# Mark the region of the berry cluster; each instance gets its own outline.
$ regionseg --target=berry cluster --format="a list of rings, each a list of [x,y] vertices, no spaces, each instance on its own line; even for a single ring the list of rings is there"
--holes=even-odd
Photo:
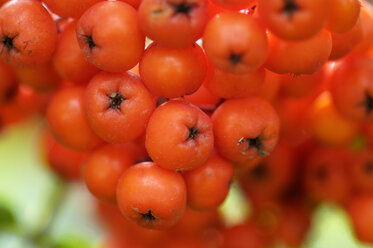
[[[279,241],[293,247],[301,245],[309,229],[312,210],[322,201],[330,201],[346,207],[354,225],[357,237],[363,241],[373,243],[373,156],[371,148],[373,139],[373,8],[363,0],[79,0],[2,0],[0,5],[0,128],[38,113],[45,116],[48,126],[42,137],[47,159],[52,169],[65,180],[83,179],[90,192],[99,199],[99,211],[110,231],[109,247],[212,247],[236,248],[245,247],[262,248]],[[222,223],[216,210],[226,197],[234,179],[252,203],[253,214],[240,225],[228,228]],[[168,230],[157,233],[146,229]]]

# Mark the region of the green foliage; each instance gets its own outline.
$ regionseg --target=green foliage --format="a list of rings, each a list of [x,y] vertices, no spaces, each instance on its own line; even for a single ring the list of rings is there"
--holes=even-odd
[[[51,245],[51,248],[90,248],[93,246],[91,242],[86,239],[82,238],[84,237],[69,235],[65,235],[67,236],[62,236]]]
[[[12,226],[16,223],[16,219],[14,214],[12,211],[10,206],[4,203],[0,202],[0,230],[6,228],[8,228]]]

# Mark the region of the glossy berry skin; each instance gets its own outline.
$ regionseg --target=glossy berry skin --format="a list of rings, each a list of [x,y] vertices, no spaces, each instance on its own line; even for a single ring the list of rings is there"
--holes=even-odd
[[[138,9],[139,5],[141,4],[141,0],[119,0],[126,3],[127,3],[136,9]]]
[[[268,157],[263,158],[258,162],[253,165],[247,165],[240,178],[241,187],[253,202],[260,202],[265,201],[268,199],[278,199],[289,187],[296,178],[297,166],[293,150],[286,142],[280,141],[276,147]],[[253,161],[252,159],[247,162]]]
[[[150,119],[147,127],[145,145],[149,155],[155,163],[161,167],[173,170],[178,170],[182,171],[194,169],[200,166],[207,161],[213,149],[214,140],[213,136],[212,123],[209,117],[203,112],[195,106],[179,100],[171,100],[158,107],[154,112]]]
[[[304,180],[305,188],[310,196],[317,200],[324,200],[339,203],[345,203],[349,197],[351,192],[351,183],[347,169],[350,160],[347,154],[342,150],[334,149],[318,148],[309,153],[305,162]]]
[[[43,1],[52,12],[62,17],[66,18],[71,17],[78,18],[90,7],[96,3],[101,1],[103,0],[43,0]]]
[[[187,0],[183,1],[177,0],[142,0],[138,10],[138,16],[141,27],[145,35],[159,44],[170,47],[185,47],[190,46],[203,35],[204,29],[208,20],[207,0]]]
[[[373,194],[362,194],[354,196],[348,203],[347,206],[347,210],[352,222],[354,231],[357,237],[360,241],[372,244],[373,242],[373,229],[371,228],[371,224],[373,220]]]
[[[214,154],[209,158],[207,162],[198,168],[188,171],[183,174],[187,188],[187,197],[188,205],[193,209],[203,211],[215,209],[222,203],[228,194],[233,177],[233,168],[231,163]]]
[[[236,74],[246,74],[254,71],[264,64],[268,54],[268,44],[265,29],[254,19],[250,16],[238,13],[221,13],[212,18],[206,27],[203,39],[203,46],[208,59],[213,66],[220,70]]]
[[[45,114],[45,110],[47,105],[50,100],[51,96],[49,93],[37,92],[27,85],[19,84],[9,96],[9,97],[5,103],[0,104],[0,128],[7,126],[26,119],[35,115]]]
[[[300,41],[291,41],[283,40],[270,33],[268,34],[269,48],[269,52],[268,57],[265,63],[265,67],[273,72],[280,74],[292,73],[297,75],[306,74],[313,74],[320,70],[324,64],[328,61],[332,50],[332,38],[330,33],[325,30],[321,30],[319,33],[308,39]]]
[[[45,92],[54,90],[60,85],[61,79],[54,69],[52,65],[49,63],[44,65],[30,68],[19,67],[14,69],[14,71],[20,83],[27,85],[40,92]]]
[[[186,236],[189,236],[189,234],[194,235],[204,231],[210,228],[219,227],[220,221],[219,214],[217,210],[211,211],[199,211],[193,210],[189,207],[186,207],[185,211],[183,215],[176,224],[171,230],[176,232],[181,233]]]
[[[46,117],[52,133],[58,142],[71,149],[81,151],[87,151],[93,149],[102,143],[102,140],[94,133],[89,125],[86,115],[84,104],[85,87],[69,87],[69,88],[65,88],[58,91],[51,100],[47,108]]]
[[[259,96],[270,102],[273,102],[277,97],[279,93],[280,87],[280,80],[279,75],[270,71],[266,69],[265,72],[265,78],[260,88],[258,95]]]
[[[361,21],[362,25],[363,38],[362,41],[357,44],[355,49],[353,51],[357,54],[361,54],[367,51],[372,48],[373,40],[373,10],[372,5],[365,1],[361,1],[362,6],[360,16]]]
[[[311,226],[311,214],[306,208],[299,204],[293,204],[288,206],[287,206],[282,210],[280,215],[278,221],[275,232],[276,239],[283,243],[288,245],[290,247],[294,247],[301,246],[305,240],[307,236],[309,230]]]
[[[373,192],[373,154],[371,149],[366,149],[361,151],[354,153],[351,165],[349,166],[349,170],[354,188],[360,191],[365,192]]]
[[[207,108],[214,109],[216,105],[220,100],[220,98],[215,96],[208,91],[205,84],[206,83],[202,84],[200,88],[195,92],[193,94],[184,96],[184,99],[189,102],[201,108]]]
[[[258,0],[258,8],[260,16],[270,31],[282,39],[287,40],[305,40],[311,38],[319,32],[325,24],[328,17],[330,4],[329,0],[274,0]]]
[[[53,56],[52,62],[54,67],[56,71],[63,79],[71,81],[78,84],[87,84],[92,77],[99,72],[99,69],[84,59],[84,56],[79,46],[75,31],[77,22],[76,21],[72,21],[67,23],[60,35],[55,52]]]
[[[346,32],[352,28],[356,23],[358,19],[360,14],[361,4],[359,0],[330,0],[331,7],[327,23],[327,27],[331,32],[338,33],[342,33]]]
[[[134,157],[129,146],[123,145],[115,145],[107,144],[91,152],[85,161],[84,166],[84,180],[87,187],[94,196],[102,200],[110,202],[116,202],[116,192],[117,184],[121,175],[122,175],[124,171],[134,164]]]
[[[171,48],[152,43],[146,50],[140,62],[139,67],[140,75],[145,85],[154,96],[162,96],[170,99],[191,94],[199,88],[205,79],[207,72],[207,65],[205,56],[203,50],[196,44],[182,48]]]
[[[357,123],[347,118],[340,113],[337,109],[329,92],[325,92],[318,96],[315,100],[310,108],[309,113],[308,121],[310,130],[313,138],[322,144],[333,146],[347,146],[353,139],[357,137],[359,131]]]
[[[257,227],[252,224],[241,224],[228,228],[223,232],[224,242],[223,248],[248,248],[247,244],[250,244],[250,248],[264,248],[268,246],[267,242],[263,234]]]
[[[223,9],[238,10],[245,9],[252,6],[256,4],[257,0],[212,0],[213,3],[219,6],[225,8]]]
[[[329,60],[337,60],[342,58],[351,52],[363,39],[363,28],[361,18],[359,18],[354,26],[347,31],[342,33],[331,33],[332,35],[332,51]]]
[[[87,113],[87,117],[90,124],[95,133],[108,143],[122,143],[134,140],[139,137],[145,130],[149,118],[155,107],[155,99],[148,91],[143,84],[139,76],[131,72],[119,73],[115,73],[101,72],[92,78],[85,93],[85,106]]]
[[[162,168],[151,162],[144,162],[133,166],[126,170],[120,179],[117,188],[117,203],[123,214],[129,219],[146,228],[155,229],[165,229],[170,227],[175,224],[178,219],[182,216],[186,206],[186,188],[184,180],[181,174]]]
[[[303,75],[285,74],[279,75],[280,87],[280,93],[285,96],[291,98],[296,98],[300,99],[300,98],[309,96],[313,94],[318,94],[321,90],[321,86],[324,81],[325,76],[326,72],[325,73],[326,69],[324,67],[315,73],[310,75]]]
[[[50,60],[56,46],[57,38],[57,28],[51,16],[46,9],[42,6],[41,2],[34,0],[20,0],[8,2],[0,8],[0,56],[5,62],[18,67],[35,67],[46,63]]]
[[[205,84],[208,90],[215,96],[227,99],[234,98],[239,98],[248,97],[253,95],[258,94],[263,84],[265,77],[265,69],[262,67],[255,71],[251,73],[240,75],[230,73],[219,70],[213,67],[210,67],[210,71]]]
[[[17,90],[18,85],[16,77],[13,72],[11,67],[5,63],[1,61],[0,62],[0,103],[4,103],[12,99]]]
[[[351,120],[373,122],[373,84],[371,80],[373,73],[373,59],[369,57],[361,56],[362,57],[347,59],[341,62],[336,68],[331,77],[331,87],[330,87],[333,100],[338,111]]]
[[[250,98],[235,99],[227,100],[216,109],[212,116],[214,128],[215,145],[218,153],[228,160],[235,162],[242,162],[262,156],[267,156],[276,146],[279,135],[279,118],[276,112],[270,104],[265,100],[259,97],[248,97]]]
[[[45,154],[47,159],[48,165],[51,169],[55,173],[62,178],[66,180],[79,180],[82,176],[82,164],[87,154],[85,153],[75,151],[67,148],[58,143],[53,137],[50,132],[46,132],[44,138],[43,146]]]
[[[79,45],[84,55],[85,59],[103,71],[114,72],[124,72],[135,66],[140,60],[144,50],[145,43],[145,39],[144,35],[141,31],[137,17],[136,10],[130,5],[120,1],[103,1],[94,5],[86,11],[82,15],[77,24],[76,31]]]

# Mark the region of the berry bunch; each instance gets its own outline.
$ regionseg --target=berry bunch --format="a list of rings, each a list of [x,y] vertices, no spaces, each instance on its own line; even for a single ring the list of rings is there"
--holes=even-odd
[[[330,201],[346,207],[354,225],[357,237],[363,241],[373,243],[373,154],[371,148],[373,139],[373,9],[367,2],[355,0],[85,0],[13,0],[0,2],[0,128],[38,113],[44,116],[49,126],[42,136],[43,144],[50,167],[59,175],[67,180],[83,179],[90,192],[99,199],[99,211],[110,231],[109,247],[216,247],[232,248],[247,247],[262,248],[279,241],[293,247],[302,243],[309,228],[311,211],[322,201]],[[240,225],[227,228],[222,222],[216,210],[226,197],[234,179],[254,206],[252,215]],[[146,229],[168,230],[155,233]]]

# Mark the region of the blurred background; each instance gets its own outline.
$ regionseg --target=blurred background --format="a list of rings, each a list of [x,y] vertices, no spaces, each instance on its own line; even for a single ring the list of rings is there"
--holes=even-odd
[[[66,183],[57,178],[48,168],[40,150],[39,136],[44,124],[40,119],[34,118],[2,130],[0,137],[0,248],[25,248],[38,247],[73,248],[105,247],[105,240],[107,233],[96,212],[96,202],[81,182]],[[345,212],[339,206],[328,204],[321,204],[313,214],[311,231],[302,247],[315,248],[354,248],[373,247],[359,243],[354,237],[349,219]],[[250,212],[250,203],[244,198],[236,185],[234,184],[224,204],[220,207],[219,212],[228,225],[233,225],[241,222]]]
[[[34,91],[26,85],[21,85],[13,101],[14,105],[5,106],[1,110],[3,116],[8,116],[9,120],[0,118],[0,248],[136,248],[131,244],[109,245],[108,241],[113,236],[104,215],[114,211],[107,218],[118,218],[118,210],[102,205],[89,193],[84,183],[80,181],[66,181],[61,179],[50,169],[41,144],[46,125],[45,120],[40,117],[26,118],[38,112],[43,112],[46,103],[50,95]],[[314,106],[320,115],[313,115],[314,120],[326,120],[326,123],[314,121],[315,130],[312,135],[322,144],[325,138],[340,138],[339,132],[331,132],[343,119],[333,107],[330,94],[320,93],[317,85],[315,89],[309,89],[312,101],[295,100],[288,96],[277,101],[277,106],[281,116],[285,123],[280,123],[288,135],[284,140],[293,139],[298,141],[311,134],[304,135],[305,126],[303,122],[307,107]],[[362,243],[356,239],[350,218],[343,206],[331,203],[313,204],[310,229],[302,245],[295,247],[314,248],[364,248],[373,246]],[[229,228],[246,222],[253,213],[250,201],[237,182],[233,182],[226,200],[218,209],[219,219]],[[352,150],[358,150],[364,147],[364,138],[358,130],[350,137],[345,148]],[[273,248],[282,248],[289,247],[280,243],[275,243]],[[294,183],[299,186],[303,183],[302,179]],[[370,125],[371,134],[373,138],[373,125]],[[297,77],[291,75],[291,79],[296,81]],[[46,74],[43,70],[36,75]],[[289,83],[290,92],[294,85]],[[328,133],[338,133],[331,137]],[[285,82],[283,88],[287,95]],[[271,97],[275,99],[277,92]],[[373,0],[366,0],[372,4]],[[373,35],[373,28],[369,31]],[[300,198],[304,196],[301,191]],[[356,123],[352,123],[353,129]],[[255,170],[254,166],[251,171]]]

